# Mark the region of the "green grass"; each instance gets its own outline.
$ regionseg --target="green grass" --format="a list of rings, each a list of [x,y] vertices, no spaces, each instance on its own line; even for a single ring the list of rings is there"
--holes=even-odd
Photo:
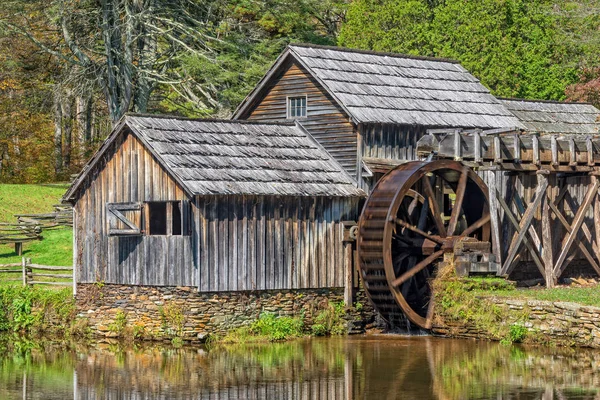
[[[59,204],[61,198],[68,186],[64,184],[42,185],[0,184],[0,222],[16,223],[15,214],[30,214],[49,213],[54,211],[53,205]],[[60,266],[72,266],[72,229],[68,228],[42,231],[43,240],[39,241],[25,242],[23,248],[23,257],[31,258],[32,263],[45,265]],[[0,246],[0,264],[21,263],[21,257],[14,252],[14,244]],[[19,274],[0,274],[0,285],[5,282],[5,278],[17,278]],[[67,272],[59,272],[63,275]]]
[[[52,205],[59,204],[62,196],[65,192],[68,186],[66,184],[46,185],[5,184],[0,184],[0,222],[15,222],[14,214],[26,214],[46,213],[54,211]]]
[[[73,238],[72,229],[66,227],[58,229],[50,230],[42,232],[43,240],[24,243],[23,257],[31,258],[33,263],[38,264],[56,266],[72,266],[72,248]],[[21,257],[16,254],[14,250],[14,245],[0,245],[0,264],[18,263],[21,262]]]
[[[477,295],[491,295],[519,299],[529,299],[545,301],[560,302],[572,302],[590,306],[595,306],[600,307],[600,287],[561,287],[550,289],[530,289],[508,290],[497,290],[493,291],[477,290],[473,292]]]

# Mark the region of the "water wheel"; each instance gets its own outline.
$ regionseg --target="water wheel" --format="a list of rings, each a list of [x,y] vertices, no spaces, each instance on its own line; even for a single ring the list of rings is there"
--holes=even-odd
[[[400,166],[383,176],[373,189],[364,207],[359,221],[358,246],[361,273],[367,295],[384,318],[393,325],[398,325],[407,318],[417,326],[427,329],[431,328],[432,312],[431,290],[430,283],[436,272],[436,266],[445,253],[453,251],[456,240],[467,236],[490,242],[490,218],[487,187],[481,178],[472,170],[455,161],[440,160],[429,162],[410,162]]]

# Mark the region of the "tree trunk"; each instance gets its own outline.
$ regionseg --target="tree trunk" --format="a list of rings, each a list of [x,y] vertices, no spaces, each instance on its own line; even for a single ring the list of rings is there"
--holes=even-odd
[[[63,162],[62,157],[62,136],[63,132],[62,127],[62,111],[60,101],[60,95],[55,92],[53,101],[54,115],[54,163],[55,173],[57,177],[61,175],[62,171]]]
[[[63,169],[68,172],[71,165],[72,147],[73,117],[72,97],[68,93],[62,103],[63,130],[64,138],[63,168]]]
[[[89,155],[92,145],[92,102],[89,96],[84,97],[80,96],[77,99],[77,116],[78,132],[81,155],[87,159]]]

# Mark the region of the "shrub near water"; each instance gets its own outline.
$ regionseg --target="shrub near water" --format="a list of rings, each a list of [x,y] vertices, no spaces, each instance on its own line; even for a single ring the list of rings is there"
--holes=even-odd
[[[253,341],[280,341],[303,336],[304,323],[302,317],[285,317],[287,316],[278,317],[274,314],[270,313],[262,313],[258,320],[254,321],[251,325],[232,330],[222,339],[222,343],[241,343]]]
[[[71,290],[67,289],[57,291],[36,287],[0,286],[0,331],[9,331],[33,334],[48,332],[66,335],[70,333],[75,317],[75,305]]]

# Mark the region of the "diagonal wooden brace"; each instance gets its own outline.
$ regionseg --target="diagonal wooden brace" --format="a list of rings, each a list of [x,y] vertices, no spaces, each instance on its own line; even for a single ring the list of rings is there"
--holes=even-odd
[[[518,220],[512,212],[508,205],[496,189],[496,196],[498,200],[500,205],[504,211],[506,216],[515,229],[516,233],[520,233],[521,231]],[[544,269],[543,264],[535,247],[527,237],[523,237],[523,242],[531,254],[534,261],[540,271],[544,276]],[[504,264],[500,272],[500,275],[505,275],[511,273],[514,266],[513,264],[509,269],[505,269]]]
[[[512,264],[534,217],[535,212],[541,203],[548,185],[547,179],[542,179],[540,184],[538,184],[533,201],[529,205],[520,221],[518,230],[514,235],[510,245],[507,257],[502,268],[502,274],[510,273],[507,271],[512,271]]]
[[[571,246],[572,245],[583,222],[587,211],[598,192],[599,181],[596,179],[588,190],[584,199],[576,214],[571,227],[572,231],[568,234],[560,254],[556,262],[554,269],[554,273],[557,279],[561,276],[568,264],[564,263]]]

